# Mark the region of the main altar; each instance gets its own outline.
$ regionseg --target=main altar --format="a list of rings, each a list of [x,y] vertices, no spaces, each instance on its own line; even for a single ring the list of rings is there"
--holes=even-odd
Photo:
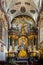
[[[6,53],[8,60],[9,58],[9,63],[12,63],[13,60],[13,64],[15,62],[20,64],[21,63],[28,65],[28,62],[30,57],[34,57],[38,55],[37,53],[38,47],[38,32],[37,25],[33,19],[31,17],[27,16],[17,16],[19,17],[15,17],[11,23],[11,27],[8,31],[8,50],[7,55]]]

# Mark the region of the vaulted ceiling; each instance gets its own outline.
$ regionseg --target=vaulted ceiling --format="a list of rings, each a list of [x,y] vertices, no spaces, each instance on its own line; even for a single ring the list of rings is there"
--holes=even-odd
[[[19,15],[27,15],[33,18],[36,23],[37,19],[37,18],[41,9],[42,0],[1,0],[1,5],[7,16],[8,16],[8,20],[11,22],[13,19],[14,18]]]

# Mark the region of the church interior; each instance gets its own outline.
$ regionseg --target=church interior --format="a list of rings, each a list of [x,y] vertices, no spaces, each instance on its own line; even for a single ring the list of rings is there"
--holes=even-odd
[[[43,65],[43,0],[35,0],[37,1],[33,0],[0,0],[0,65],[39,65],[37,64],[42,65]]]

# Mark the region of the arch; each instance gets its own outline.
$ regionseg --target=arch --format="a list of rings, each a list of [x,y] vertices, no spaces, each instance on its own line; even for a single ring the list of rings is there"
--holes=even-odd
[[[26,16],[32,19],[34,22],[35,23],[34,19],[30,16],[28,15],[18,15],[14,17],[11,22],[12,23],[14,19],[20,16]]]

